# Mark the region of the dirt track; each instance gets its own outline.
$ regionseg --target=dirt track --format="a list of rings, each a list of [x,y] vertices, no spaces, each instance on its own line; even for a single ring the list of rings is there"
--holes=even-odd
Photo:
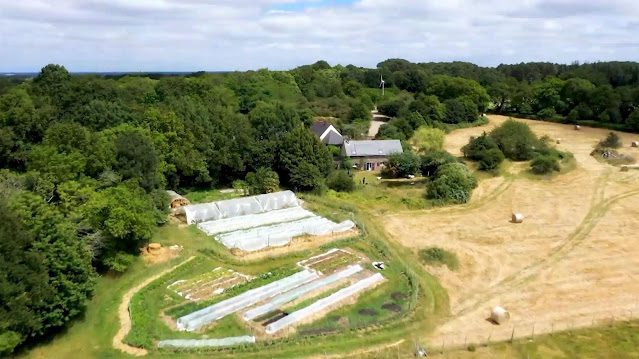
[[[452,272],[444,268],[427,268],[438,276],[450,295],[451,317],[430,336],[431,343],[446,346],[490,340],[501,340],[580,326],[588,326],[600,320],[639,316],[639,212],[639,171],[620,172],[618,168],[597,161],[589,155],[595,144],[607,134],[608,130],[587,128],[577,131],[571,126],[525,120],[537,134],[562,139],[559,148],[574,153],[577,169],[551,179],[531,179],[519,176],[491,178],[481,181],[468,205],[397,214],[386,218],[385,227],[393,239],[415,250],[434,245],[454,251],[460,258],[460,270]],[[470,135],[479,135],[505,120],[502,116],[490,116],[490,123],[483,127],[458,130],[447,136],[445,146],[450,153],[458,154]],[[486,320],[493,305],[501,305],[510,311],[512,318],[506,325],[494,326]],[[639,138],[635,135],[619,133],[624,144],[623,152],[639,158],[639,149],[629,147],[630,141]],[[522,212],[526,218],[522,224],[509,223],[512,211]],[[525,169],[523,165],[513,165],[511,172]]]
[[[136,356],[143,356],[147,354],[147,350],[131,346],[123,342],[124,339],[128,334],[131,329],[131,319],[129,313],[129,305],[132,298],[137,292],[152,282],[195,258],[194,255],[186,260],[173,267],[169,268],[146,279],[141,283],[127,291],[124,295],[118,310],[118,316],[120,323],[120,327],[113,339],[112,342],[113,347],[128,354]]]

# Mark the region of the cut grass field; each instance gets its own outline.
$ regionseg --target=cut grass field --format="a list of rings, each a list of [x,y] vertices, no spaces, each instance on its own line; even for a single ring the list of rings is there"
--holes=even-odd
[[[617,168],[600,162],[590,156],[592,149],[608,132],[604,130],[584,128],[577,132],[570,126],[524,120],[536,134],[562,139],[558,149],[574,153],[575,167],[570,171],[543,178],[532,178],[517,171],[525,168],[525,163],[506,164],[510,175],[482,178],[469,203],[465,205],[395,213],[384,217],[386,227],[391,237],[417,253],[420,249],[437,246],[458,254],[460,265],[459,271],[429,267],[447,289],[451,300],[451,316],[433,332],[425,335],[434,343],[485,342],[491,332],[493,341],[509,339],[515,329],[515,336],[529,334],[534,326],[537,334],[551,331],[559,326],[588,327],[599,320],[614,316],[625,318],[629,312],[639,310],[639,286],[633,278],[638,274],[636,233],[639,228],[637,202],[639,196],[638,173],[622,172]],[[459,154],[459,149],[471,135],[477,135],[505,121],[503,117],[491,116],[491,123],[484,127],[454,131],[446,137],[445,146],[450,153]],[[501,305],[511,312],[511,321],[505,325],[495,327],[485,320],[493,305]],[[522,212],[525,218],[522,224],[509,223],[512,212]],[[628,147],[621,150],[633,156],[639,155],[639,151]],[[622,141],[628,144],[633,135],[621,133]]]

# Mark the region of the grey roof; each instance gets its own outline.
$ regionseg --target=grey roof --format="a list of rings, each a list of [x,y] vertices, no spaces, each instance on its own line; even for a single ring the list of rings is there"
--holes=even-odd
[[[323,121],[318,121],[314,123],[310,126],[310,130],[319,138],[331,124],[327,122]]]
[[[352,140],[350,141],[345,141],[343,146],[346,154],[349,157],[387,156],[394,153],[402,153],[403,151],[400,140],[368,140],[356,141]]]
[[[333,131],[331,131],[323,138],[322,142],[329,145],[340,145],[344,142],[343,137],[342,135],[337,132]]]

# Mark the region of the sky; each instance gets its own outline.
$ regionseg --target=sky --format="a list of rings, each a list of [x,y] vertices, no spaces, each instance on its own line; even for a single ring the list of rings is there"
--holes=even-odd
[[[414,62],[467,61],[484,66],[532,61],[547,61],[563,63],[620,60],[639,61],[639,2],[635,0],[54,0],[0,0],[0,72],[36,72],[47,63],[63,64],[71,71],[219,71],[267,68],[276,70],[288,69],[322,59],[333,65],[338,64],[371,67],[388,58],[403,58]]]

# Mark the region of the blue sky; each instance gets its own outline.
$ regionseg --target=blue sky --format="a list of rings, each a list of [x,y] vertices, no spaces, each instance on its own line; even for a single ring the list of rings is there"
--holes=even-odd
[[[173,71],[271,69],[286,69],[323,59],[332,64],[351,64],[372,67],[384,59],[397,57],[415,61],[468,61],[483,65],[529,61],[549,61],[567,63],[574,61],[639,60],[639,6],[634,0],[386,0],[38,0],[0,0],[0,71],[36,71],[48,63],[61,63],[72,71]]]
[[[276,4],[271,7],[271,10],[292,11],[302,11],[311,8],[331,7],[338,6],[345,6],[352,5],[356,0],[305,0],[303,1]]]

